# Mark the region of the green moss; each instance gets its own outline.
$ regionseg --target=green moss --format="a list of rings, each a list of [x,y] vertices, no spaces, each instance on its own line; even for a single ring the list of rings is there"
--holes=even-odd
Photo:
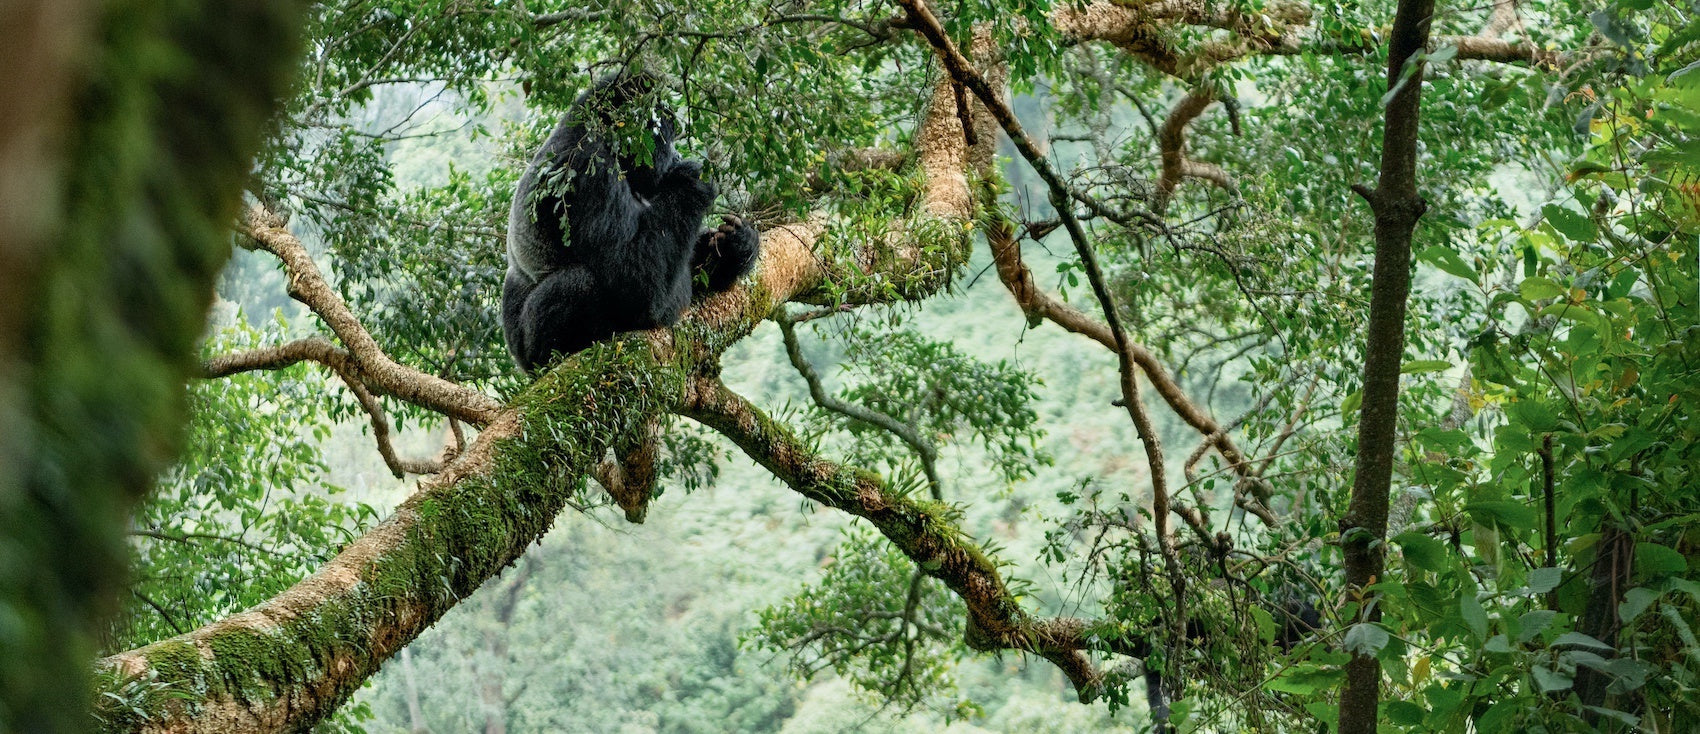
[[[150,666],[165,680],[187,680],[191,672],[198,670],[202,661],[198,649],[190,643],[175,638],[155,644],[147,648],[146,656]]]

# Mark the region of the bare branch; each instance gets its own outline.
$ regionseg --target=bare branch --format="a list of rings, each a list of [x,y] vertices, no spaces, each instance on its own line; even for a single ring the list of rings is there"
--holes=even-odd
[[[441,470],[442,461],[414,461],[397,458],[391,440],[391,427],[381,403],[374,394],[360,365],[350,353],[321,338],[309,337],[279,345],[219,356],[208,360],[202,367],[203,378],[215,379],[249,371],[282,369],[304,361],[316,362],[331,369],[353,393],[364,412],[368,414],[380,455],[394,476],[399,479],[408,474],[429,474]]]
[[[246,232],[259,247],[282,260],[288,277],[289,295],[310,308],[330,327],[361,369],[360,381],[375,383],[384,392],[397,398],[480,426],[488,424],[500,412],[501,404],[483,393],[397,363],[387,355],[359,322],[336,291],[326,282],[301,242],[286,230],[280,218],[257,205],[250,210],[245,221]]]
[[[346,351],[321,338],[309,337],[278,345],[218,356],[210,359],[202,365],[202,378],[217,379],[244,372],[262,370],[280,370],[302,362],[316,362],[340,373],[358,369],[352,356]]]
[[[399,459],[392,445],[390,424],[381,403],[358,378],[340,370],[338,375],[355,396],[363,411],[368,414],[379,454],[395,478],[401,479],[407,474],[432,474],[442,470],[442,463]]]
[[[604,10],[592,10],[579,8],[555,12],[536,14],[532,16],[532,23],[535,29],[543,29],[569,21],[578,22],[600,20],[608,17],[608,12]]]
[[[1222,3],[1186,0],[1139,3],[1099,0],[1081,5],[1059,4],[1051,15],[1052,25],[1066,36],[1079,41],[1109,42],[1165,74],[1195,82],[1215,65],[1251,56],[1299,54],[1308,51],[1323,53],[1366,53],[1376,48],[1386,33],[1367,34],[1357,38],[1322,38],[1311,25],[1311,9],[1299,3],[1277,3],[1260,16],[1244,15]],[[1434,47],[1457,46],[1459,60],[1476,60],[1552,68],[1562,65],[1566,55],[1524,42],[1503,41],[1493,37],[1499,32],[1490,24],[1491,33],[1475,36],[1442,36],[1433,38]],[[1181,48],[1174,32],[1180,26],[1197,26],[1227,30],[1233,34],[1230,38],[1206,41],[1190,48]]]
[[[1174,192],[1184,178],[1195,178],[1208,181],[1234,195],[1238,194],[1237,187],[1227,172],[1214,164],[1190,159],[1185,153],[1185,133],[1187,126],[1203,112],[1215,99],[1215,93],[1207,86],[1200,85],[1193,88],[1171,111],[1164,123],[1159,136],[1162,167],[1157,184],[1158,188],[1153,207],[1158,215],[1165,212]]]

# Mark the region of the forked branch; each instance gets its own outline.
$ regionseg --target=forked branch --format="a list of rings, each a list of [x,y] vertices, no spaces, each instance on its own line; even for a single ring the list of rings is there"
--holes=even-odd
[[[374,340],[337,293],[324,278],[301,242],[287,230],[281,218],[258,205],[250,210],[244,222],[245,232],[259,248],[276,256],[284,263],[290,296],[306,305],[322,319],[347,349],[347,353],[359,368],[358,378],[384,393],[413,404],[480,426],[487,425],[502,410],[499,402],[480,392],[395,362]]]

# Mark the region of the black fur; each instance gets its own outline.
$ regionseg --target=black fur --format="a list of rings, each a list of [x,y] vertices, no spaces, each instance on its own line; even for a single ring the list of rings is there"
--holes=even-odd
[[[716,195],[713,185],[701,179],[701,163],[681,159],[673,145],[677,130],[668,109],[643,101],[655,83],[648,75],[630,73],[604,78],[580,96],[522,175],[514,196],[509,223],[502,320],[507,346],[522,369],[534,374],[558,356],[571,354],[620,332],[674,325],[694,293],[725,291],[752,268],[760,253],[757,231],[732,216],[716,229],[701,233],[701,223]],[[647,133],[648,141],[621,140],[620,132]]]

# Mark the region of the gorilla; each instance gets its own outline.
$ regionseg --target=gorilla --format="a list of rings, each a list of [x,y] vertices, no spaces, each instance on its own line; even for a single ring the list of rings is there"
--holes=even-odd
[[[714,185],[701,179],[701,162],[682,159],[673,146],[677,131],[670,109],[647,99],[656,85],[655,77],[640,71],[608,75],[581,94],[533,159],[517,185],[510,212],[502,312],[503,333],[510,353],[528,374],[535,374],[557,357],[575,353],[618,333],[674,325],[694,295],[726,291],[753,267],[760,253],[757,230],[729,215],[718,228],[702,232],[700,224],[716,196]]]

